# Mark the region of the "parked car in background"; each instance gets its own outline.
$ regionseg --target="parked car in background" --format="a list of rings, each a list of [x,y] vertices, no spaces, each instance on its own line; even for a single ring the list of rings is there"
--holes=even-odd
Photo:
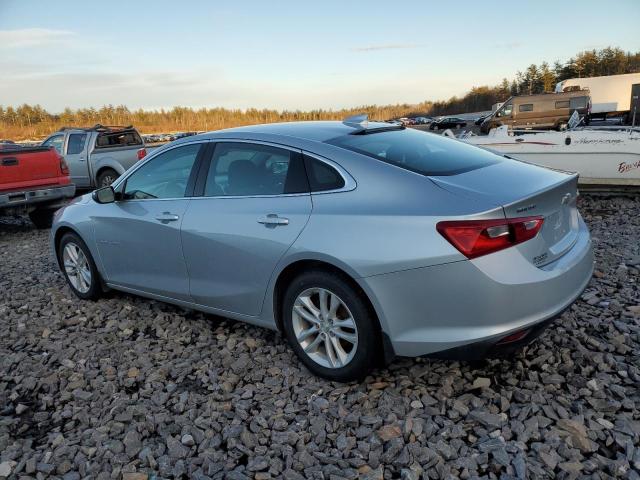
[[[0,144],[0,216],[9,215],[28,214],[33,223],[39,228],[51,227],[54,211],[75,194],[75,186],[70,182],[69,171],[64,159],[54,149],[45,147],[32,147],[24,148],[12,143]]]
[[[438,130],[450,128],[459,128],[463,127],[467,125],[466,121],[456,117],[445,117],[438,119],[433,122],[429,125],[429,130]]]
[[[183,139],[157,150],[112,185],[80,198],[57,214],[51,234],[52,248],[72,291],[84,300],[97,298],[105,286],[282,331],[299,358],[312,372],[333,380],[345,381],[364,377],[373,366],[396,356],[429,355],[473,358],[529,343],[583,292],[590,279],[594,264],[589,233],[576,208],[577,176],[520,162],[444,137],[381,122],[368,122],[364,116],[342,122],[296,122],[235,128]]]
[[[420,125],[426,125],[431,123],[432,121],[433,123],[433,119],[434,118],[421,116],[422,117],[416,117],[415,120],[415,124]]]
[[[588,90],[579,90],[562,93],[545,93],[533,95],[514,96],[510,98],[495,112],[481,123],[481,131],[486,134],[493,128],[504,125],[511,128],[530,129],[553,129],[560,130],[565,128],[573,112],[577,111],[588,125],[591,106],[591,101]]]
[[[72,181],[78,189],[90,189],[109,185],[129,168],[146,155],[145,145],[143,139],[136,129],[131,126],[125,127],[96,125],[88,128],[65,127],[51,135],[41,145],[55,148],[58,153],[64,157],[69,167]]]

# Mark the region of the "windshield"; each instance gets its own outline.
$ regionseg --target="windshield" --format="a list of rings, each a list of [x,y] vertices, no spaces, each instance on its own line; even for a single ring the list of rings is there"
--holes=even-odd
[[[500,162],[500,157],[477,147],[466,144],[459,141],[412,129],[407,129],[359,135],[347,135],[328,140],[327,143],[369,156],[423,175],[436,176],[447,176],[454,175],[485,167]]]

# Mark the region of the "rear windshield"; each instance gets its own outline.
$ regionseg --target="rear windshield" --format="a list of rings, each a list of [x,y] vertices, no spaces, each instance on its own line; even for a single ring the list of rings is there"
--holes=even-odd
[[[142,140],[138,132],[134,130],[126,131],[103,133],[99,134],[96,143],[96,148],[103,148],[123,146],[131,146],[142,145]]]
[[[450,176],[489,166],[500,161],[499,157],[480,148],[465,144],[456,140],[412,129],[406,129],[365,134],[347,135],[332,139],[326,142],[424,175],[435,176]]]

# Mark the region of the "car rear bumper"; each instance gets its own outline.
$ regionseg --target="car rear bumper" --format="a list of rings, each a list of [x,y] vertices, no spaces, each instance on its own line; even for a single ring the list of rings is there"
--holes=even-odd
[[[515,332],[530,330],[521,342],[515,342],[511,347],[527,343],[542,330],[542,324],[557,317],[579,297],[589,283],[593,270],[593,257],[591,240],[586,226],[581,218],[576,242],[571,249],[553,263],[540,268],[533,266],[515,247],[469,261],[463,261],[362,278],[361,284],[372,300],[394,355],[403,356],[423,356],[448,351],[446,357],[477,358],[487,354],[497,343]]]
[[[51,203],[58,204],[57,200],[62,200],[73,197],[76,189],[74,183],[65,185],[45,188],[38,188],[9,192],[0,192],[0,210],[28,206],[35,204],[45,203]]]

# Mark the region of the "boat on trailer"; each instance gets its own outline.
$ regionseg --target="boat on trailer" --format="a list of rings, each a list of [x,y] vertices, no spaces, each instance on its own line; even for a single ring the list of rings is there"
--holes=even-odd
[[[569,130],[559,131],[509,130],[506,125],[493,130],[487,136],[478,136],[468,132],[456,137],[462,141],[500,153],[519,160],[564,171],[579,173],[579,183],[585,186],[619,187],[640,186],[640,128],[622,127],[579,127]],[[454,135],[449,132],[448,136]]]

